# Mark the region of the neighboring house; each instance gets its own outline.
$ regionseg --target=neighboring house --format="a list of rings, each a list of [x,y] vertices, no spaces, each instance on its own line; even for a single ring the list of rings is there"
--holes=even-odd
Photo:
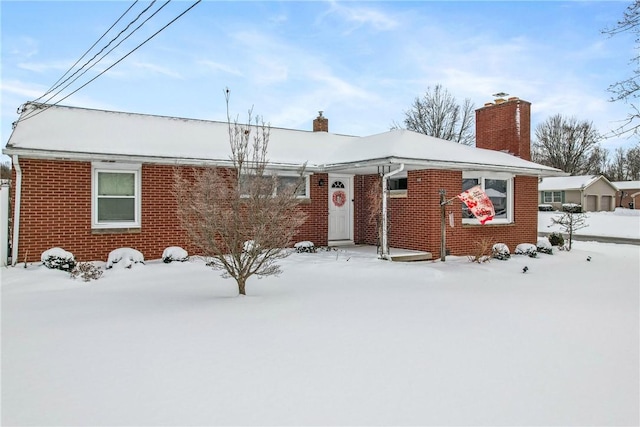
[[[617,188],[603,176],[599,175],[584,175],[582,176],[550,177],[543,178],[538,186],[539,194],[539,204],[550,205],[557,210],[561,210],[563,204],[576,204],[581,206],[583,211],[612,211],[615,209],[616,195]]]
[[[479,241],[487,237],[514,247],[521,242],[537,242],[537,188],[540,177],[566,175],[562,171],[530,162],[530,102],[512,98],[487,104],[476,111],[476,148],[405,130],[395,130],[364,137],[328,133],[328,119],[320,114],[313,122],[314,132],[272,128],[269,145],[270,169],[285,179],[307,162],[306,186],[300,198],[308,219],[300,231],[298,240],[310,240],[318,246],[341,244],[377,244],[379,240],[370,192],[382,191],[381,182],[386,182],[391,194],[385,212],[388,219],[388,241],[391,247],[441,253],[440,190],[453,202],[446,206],[446,248],[452,255],[468,255]],[[171,192],[174,169],[206,166],[229,167],[228,123],[28,103],[20,115],[29,118],[18,122],[3,152],[13,159],[13,262],[36,261],[45,249],[58,246],[74,253],[78,260],[102,260],[117,247],[134,247],[150,259],[160,259],[164,247],[178,245],[194,253],[176,219],[176,201]],[[496,218],[484,225],[466,214],[456,195],[477,184],[482,185],[497,206]]]
[[[617,202],[616,206],[621,207],[635,209],[640,209],[639,202],[640,204],[640,181],[617,181],[612,183],[618,190],[616,194],[616,198]]]

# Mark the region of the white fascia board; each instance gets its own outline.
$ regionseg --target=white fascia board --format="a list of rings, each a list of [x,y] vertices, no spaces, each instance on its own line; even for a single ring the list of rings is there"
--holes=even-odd
[[[229,159],[208,159],[165,157],[145,156],[125,155],[98,153],[87,153],[67,152],[51,150],[18,149],[9,147],[4,149],[3,153],[9,155],[18,155],[25,158],[40,159],[70,160],[75,161],[100,162],[144,163],[151,164],[182,166],[206,166],[233,167],[233,162]],[[297,172],[302,168],[303,164],[268,163],[267,170],[288,171],[293,171]],[[305,170],[308,172],[318,172],[317,166],[307,164]]]
[[[405,164],[407,170],[430,169],[449,170],[472,171],[483,170],[481,171],[504,172],[519,175],[542,177],[547,176],[566,176],[570,175],[560,170],[543,168],[526,168],[514,166],[496,165],[485,164],[481,165],[466,162],[446,161],[433,161],[418,159],[413,159],[389,157],[389,158],[372,159],[361,161],[345,163],[339,163],[322,166],[324,171],[354,170],[355,169],[376,166],[383,166]]]

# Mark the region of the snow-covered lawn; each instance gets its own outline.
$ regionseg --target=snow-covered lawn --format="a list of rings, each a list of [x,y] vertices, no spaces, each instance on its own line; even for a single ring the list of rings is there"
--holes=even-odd
[[[295,254],[284,260],[282,276],[248,281],[246,297],[237,297],[237,287],[197,260],[166,264],[159,260],[107,270],[99,280],[87,283],[69,278],[69,274],[35,265],[2,269],[2,424],[47,426],[194,425],[639,425],[639,306],[640,246],[574,241],[574,251],[534,257],[514,256],[509,260],[475,264],[462,257],[448,257],[446,262],[395,263],[376,259],[374,248],[353,248],[341,251]]]
[[[576,231],[576,235],[604,236],[608,236],[640,239],[640,210],[633,210],[621,208],[617,208],[612,212],[585,212],[587,217],[586,222],[588,226]],[[551,218],[560,216],[562,212],[538,212],[538,232],[548,232],[561,231],[560,227],[556,225],[552,225]]]

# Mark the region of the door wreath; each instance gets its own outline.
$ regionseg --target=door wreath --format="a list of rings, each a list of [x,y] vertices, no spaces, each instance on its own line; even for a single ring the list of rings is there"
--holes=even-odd
[[[337,207],[342,207],[346,202],[346,194],[344,191],[338,190],[333,193],[332,198],[333,204]]]

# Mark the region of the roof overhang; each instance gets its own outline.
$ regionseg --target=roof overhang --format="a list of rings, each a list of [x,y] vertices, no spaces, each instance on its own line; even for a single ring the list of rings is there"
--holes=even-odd
[[[561,170],[544,167],[542,164],[540,168],[530,167],[522,167],[503,165],[480,164],[476,163],[449,161],[443,161],[394,157],[388,157],[384,158],[374,159],[344,163],[327,164],[322,166],[323,171],[360,174],[377,174],[379,167],[404,164],[407,171],[414,170],[434,169],[443,170],[474,171],[504,172],[516,175],[544,177],[565,176],[569,175]]]
[[[540,167],[526,167],[472,163],[467,162],[447,161],[394,157],[385,157],[358,161],[320,165],[312,164],[307,164],[305,170],[310,173],[344,173],[365,175],[379,173],[379,167],[405,164],[405,171],[431,169],[446,170],[502,172],[525,176],[548,177],[567,176],[568,174],[560,170],[539,165]],[[107,153],[71,152],[52,150],[42,150],[7,147],[2,152],[7,155],[15,155],[38,159],[48,159],[99,162],[147,163],[178,166],[208,166],[229,167],[233,165],[231,159],[213,159],[147,156],[125,155]],[[304,166],[300,164],[280,163],[274,162],[269,164],[268,169],[284,171],[298,171]]]

